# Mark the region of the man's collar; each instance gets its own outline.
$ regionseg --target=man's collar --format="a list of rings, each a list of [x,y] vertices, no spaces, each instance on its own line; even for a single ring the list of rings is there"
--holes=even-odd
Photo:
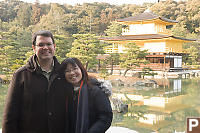
[[[41,70],[47,73],[49,73],[53,70],[54,64],[54,60],[52,60],[52,62],[51,67],[49,71],[47,71],[41,67],[39,63],[38,58],[36,58],[36,62],[39,68],[40,66]]]

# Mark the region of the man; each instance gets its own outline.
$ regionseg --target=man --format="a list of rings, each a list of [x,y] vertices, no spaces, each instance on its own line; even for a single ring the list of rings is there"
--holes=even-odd
[[[34,51],[35,55],[30,58],[27,64],[16,71],[13,76],[8,92],[6,104],[4,113],[2,133],[66,133],[65,129],[66,127],[66,96],[67,92],[64,86],[65,82],[58,74],[59,63],[54,55],[56,46],[54,41],[54,37],[50,31],[37,31],[33,36],[32,47]]]

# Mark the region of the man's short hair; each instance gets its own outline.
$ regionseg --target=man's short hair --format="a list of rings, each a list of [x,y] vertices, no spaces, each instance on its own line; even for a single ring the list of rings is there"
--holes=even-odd
[[[32,41],[32,45],[36,46],[34,45],[36,45],[36,40],[37,36],[40,36],[51,37],[51,38],[53,42],[53,44],[55,44],[54,37],[52,33],[50,31],[46,30],[42,30],[38,31],[33,34]]]

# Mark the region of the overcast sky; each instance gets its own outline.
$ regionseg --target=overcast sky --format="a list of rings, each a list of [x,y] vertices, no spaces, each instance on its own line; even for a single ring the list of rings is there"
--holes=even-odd
[[[72,5],[74,5],[78,3],[80,4],[85,3],[101,2],[104,2],[117,5],[126,4],[143,4],[145,2],[154,3],[158,1],[159,0],[39,0],[41,4],[42,3],[58,3],[62,4],[65,3]],[[34,0],[21,0],[24,1],[32,3],[36,1]],[[178,1],[182,1],[180,0],[175,0]],[[165,0],[161,0],[159,1],[163,1]],[[184,1],[186,0],[181,0]],[[0,0],[1,1],[3,0]]]

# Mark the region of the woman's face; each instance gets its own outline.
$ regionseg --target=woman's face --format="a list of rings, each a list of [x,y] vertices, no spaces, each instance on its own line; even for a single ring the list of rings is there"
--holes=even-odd
[[[72,64],[68,64],[65,70],[65,77],[68,82],[72,84],[74,85],[72,86],[80,86],[80,82],[82,78],[82,73],[80,68],[76,65],[75,68]]]

